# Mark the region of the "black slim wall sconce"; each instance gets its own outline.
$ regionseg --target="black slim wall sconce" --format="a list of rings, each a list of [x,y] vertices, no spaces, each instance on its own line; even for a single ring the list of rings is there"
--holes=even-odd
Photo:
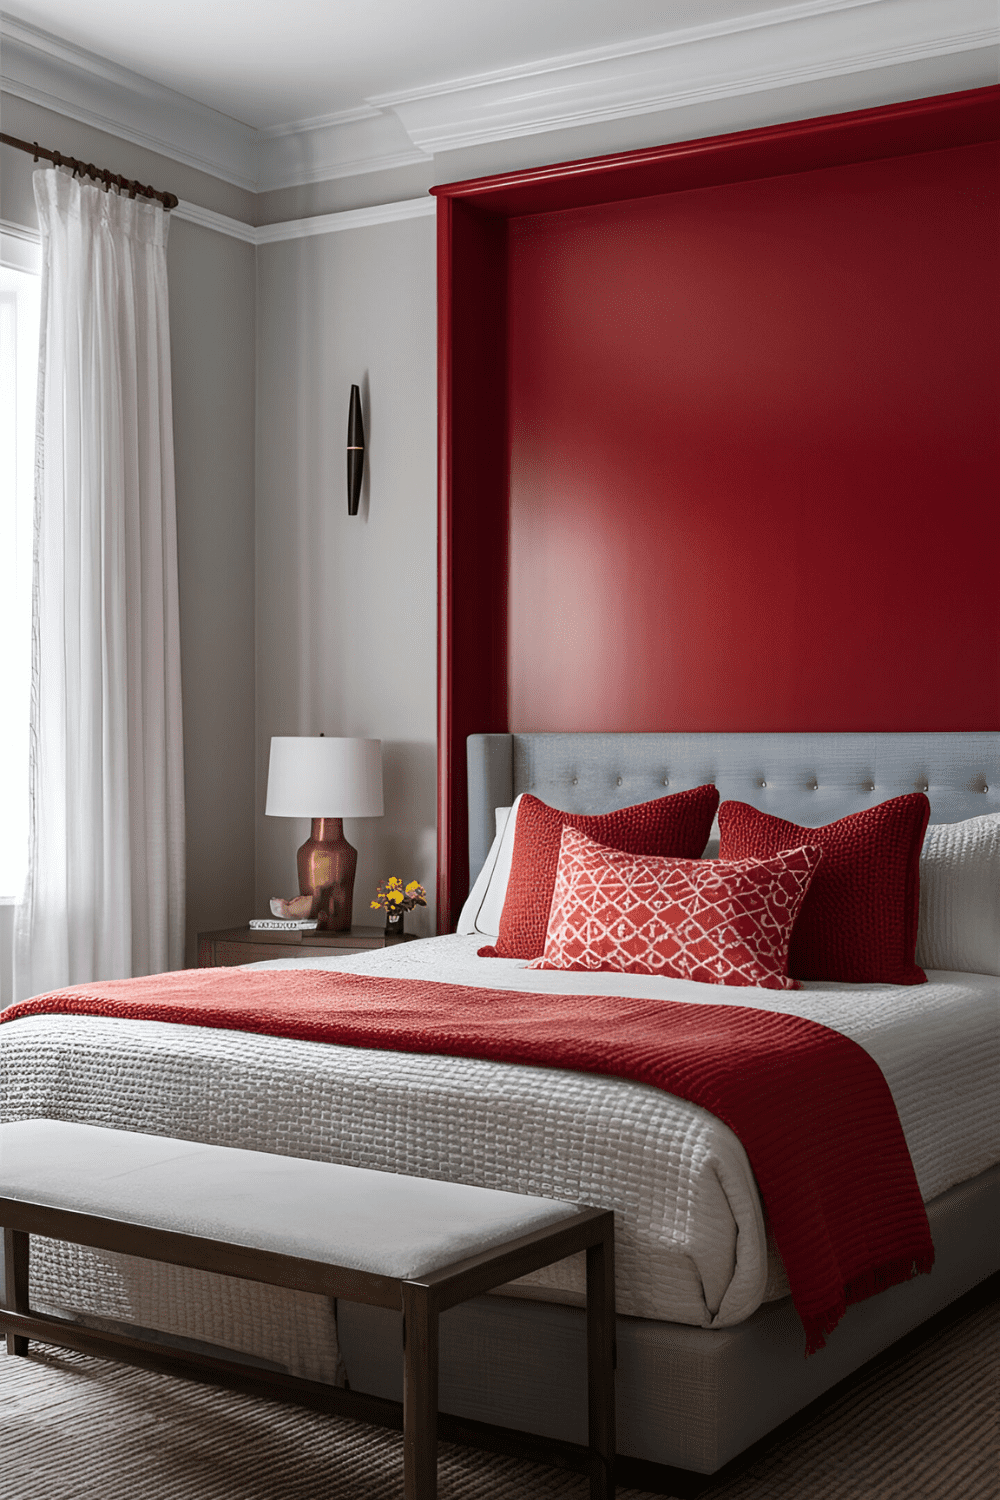
[[[365,440],[359,387],[355,384],[351,386],[347,443],[347,466],[348,514],[354,517],[358,512],[364,472]]]

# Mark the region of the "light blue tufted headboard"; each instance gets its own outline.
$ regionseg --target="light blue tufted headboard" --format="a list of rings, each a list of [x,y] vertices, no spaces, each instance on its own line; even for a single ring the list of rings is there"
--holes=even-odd
[[[584,813],[603,812],[709,782],[717,784],[722,800],[740,800],[805,826],[819,826],[867,806],[911,791],[925,791],[931,802],[931,822],[952,822],[1000,809],[1000,735],[987,732],[945,733],[492,734],[469,736],[468,755],[470,870],[474,879],[493,841],[495,807],[508,805],[519,792],[530,791],[556,808]]]

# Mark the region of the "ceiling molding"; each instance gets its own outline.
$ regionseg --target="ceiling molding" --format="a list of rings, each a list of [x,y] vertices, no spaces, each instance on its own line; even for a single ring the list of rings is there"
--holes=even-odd
[[[257,243],[257,230],[255,226],[182,199],[171,212],[172,217],[189,222],[225,235],[236,238],[252,245]]]
[[[254,247],[418,218],[433,217],[436,213],[436,199],[428,195],[416,198],[260,226],[255,226],[183,200],[171,212],[171,217],[238,239]],[[39,229],[0,219],[0,261],[37,270],[40,263],[40,234]]]
[[[768,11],[729,22],[675,32],[623,46],[558,57],[516,68],[400,93],[371,96],[368,103],[396,112],[413,144],[430,153],[660,111],[997,46],[1000,39],[995,0],[859,0],[813,0],[788,9]]]
[[[370,104],[365,103],[355,107],[318,116],[266,127],[259,128],[258,135],[262,138],[267,138],[297,134],[302,132],[339,126],[360,120],[373,118],[379,115],[380,111]]]
[[[969,88],[986,81],[984,50],[1000,43],[994,0],[804,0],[796,5],[608,47],[538,60],[530,65],[442,82],[427,88],[374,96],[352,109],[257,130],[97,56],[7,16],[1,17],[0,81],[8,92],[245,189],[262,192],[431,162],[435,153],[768,91],[849,75],[943,59],[934,91]],[[855,88],[849,108],[885,103],[874,86]]]
[[[257,227],[255,231],[255,244],[263,245],[400,221],[434,216],[436,212],[436,200],[429,195],[417,198],[279,223]]]
[[[244,189],[256,190],[256,130],[140,75],[4,14],[0,19],[0,85],[18,97],[165,156]]]
[[[610,62],[733,35],[783,23],[791,23],[831,12],[847,11],[886,2],[882,0],[801,0],[798,4],[725,19],[697,26],[676,29],[625,42],[560,54],[519,65],[452,79],[445,82],[370,97],[369,101],[383,107],[462,90],[497,84],[517,84],[530,77],[596,64]]]
[[[300,122],[299,128],[287,125],[260,132],[257,147],[258,191],[298,186],[402,166],[432,163],[431,155],[414,146],[397,115],[367,105],[357,111]]]

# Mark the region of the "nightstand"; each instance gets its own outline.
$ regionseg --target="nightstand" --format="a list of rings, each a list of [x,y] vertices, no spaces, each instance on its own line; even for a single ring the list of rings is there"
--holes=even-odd
[[[387,937],[381,927],[356,926],[345,932],[253,930],[246,926],[198,934],[198,967],[238,965],[282,958],[328,956],[337,951],[379,949],[415,939],[416,934],[405,934],[401,937]]]

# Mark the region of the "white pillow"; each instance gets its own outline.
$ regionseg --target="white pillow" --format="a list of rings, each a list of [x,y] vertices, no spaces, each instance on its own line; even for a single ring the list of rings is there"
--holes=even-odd
[[[499,917],[504,904],[511,867],[516,810],[520,801],[520,795],[511,807],[495,808],[496,830],[495,837],[482,868],[461,911],[456,930],[458,934],[468,935],[479,933],[495,937],[499,937]],[[504,838],[509,828],[509,838]]]
[[[1000,975],[1000,811],[956,823],[929,826],[920,858],[920,904],[916,960],[922,968]]]

